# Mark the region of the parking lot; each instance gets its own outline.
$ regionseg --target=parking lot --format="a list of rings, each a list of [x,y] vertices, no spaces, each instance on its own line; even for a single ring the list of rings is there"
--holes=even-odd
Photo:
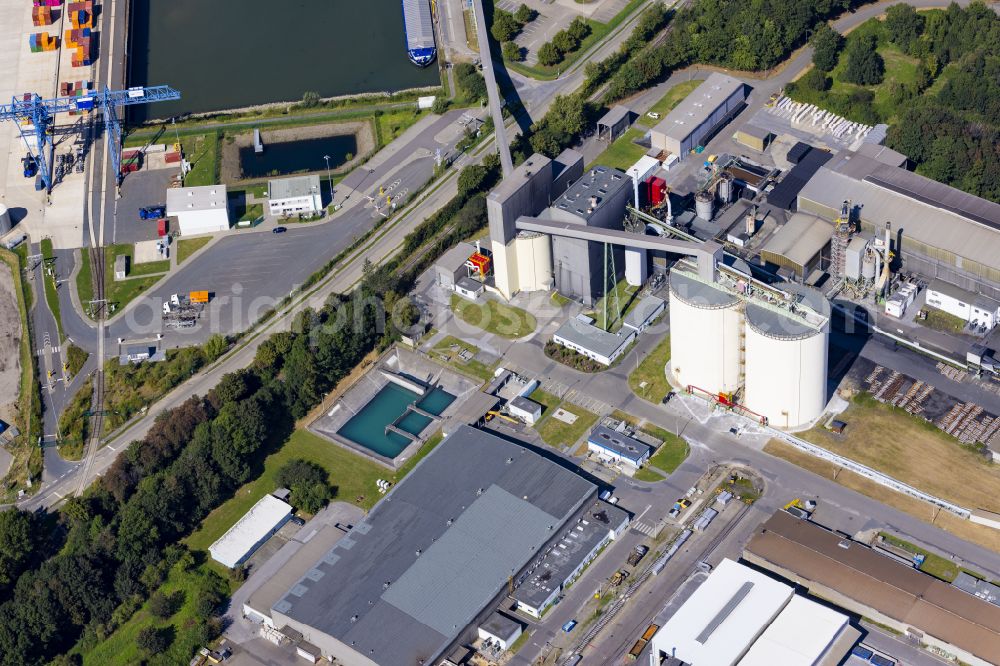
[[[111,237],[104,240],[116,243],[134,243],[139,241],[156,239],[157,235],[157,220],[140,220],[139,209],[149,206],[165,204],[167,190],[173,177],[179,172],[175,168],[152,170],[144,169],[127,175],[122,182],[121,197],[117,202],[116,210],[111,228]]]

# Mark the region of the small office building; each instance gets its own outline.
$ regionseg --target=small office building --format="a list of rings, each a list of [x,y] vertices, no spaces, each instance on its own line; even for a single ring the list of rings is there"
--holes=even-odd
[[[927,305],[957,317],[966,323],[970,323],[988,330],[992,330],[1000,319],[1000,302],[988,297],[971,292],[939,279],[935,279],[928,286],[925,300]]]
[[[571,318],[558,329],[553,336],[553,341],[573,350],[606,366],[610,366],[618,357],[622,355],[637,335],[634,329],[624,327],[617,333],[610,333],[578,318]]]
[[[604,463],[623,467],[626,471],[633,472],[646,463],[653,452],[652,447],[630,436],[599,424],[593,429],[588,437],[587,443],[589,452],[594,454]]]
[[[182,236],[212,233],[228,230],[230,226],[226,184],[168,189],[166,193],[167,216],[175,218]]]
[[[128,270],[128,263],[129,257],[126,255],[116,255],[114,263],[114,276],[116,280],[122,280],[127,276]]]
[[[494,612],[478,628],[478,635],[480,639],[497,643],[502,651],[508,650],[523,632],[523,625],[518,621],[500,612]]]
[[[633,309],[627,313],[623,319],[623,328],[627,328],[633,330],[637,333],[641,333],[659,317],[663,313],[666,308],[666,302],[662,298],[655,296],[647,296],[640,299]]]
[[[268,202],[270,214],[274,216],[311,215],[322,211],[322,199],[319,175],[306,175],[272,180],[268,181]]]
[[[523,421],[529,425],[533,425],[541,418],[542,410],[542,406],[538,403],[524,396],[515,396],[507,405],[508,412],[513,416]]]

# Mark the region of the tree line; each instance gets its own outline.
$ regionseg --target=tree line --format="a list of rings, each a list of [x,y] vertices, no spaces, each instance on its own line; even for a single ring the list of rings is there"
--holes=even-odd
[[[275,333],[261,344],[250,367],[225,375],[205,397],[192,397],[180,406],[159,415],[145,438],[132,443],[82,497],[70,498],[58,512],[33,514],[14,509],[0,512],[0,665],[18,666],[73,661],[63,655],[80,640],[84,646],[102,640],[130,617],[155,593],[173,565],[189,554],[177,543],[242,485],[262,471],[264,457],[282,445],[300,419],[371,351],[387,347],[419,313],[404,296],[418,275],[437,255],[432,252],[404,274],[400,262],[411,260],[412,252],[377,268],[368,266],[360,286],[348,295],[333,295],[322,308],[298,313],[290,331]],[[405,246],[418,248],[438,231],[451,230],[439,243],[452,242],[486,225],[484,192],[495,184],[499,171],[495,157],[484,166],[467,167],[460,177],[460,192],[443,213],[422,224]],[[319,470],[296,460],[279,474],[294,490],[301,509],[315,512],[329,497],[331,490]],[[221,630],[217,617],[222,599],[211,595],[209,584],[204,603],[199,599],[199,628],[207,642]],[[140,646],[149,653],[164,650],[168,635],[152,629],[142,633]],[[154,613],[166,614],[177,600],[156,598]]]

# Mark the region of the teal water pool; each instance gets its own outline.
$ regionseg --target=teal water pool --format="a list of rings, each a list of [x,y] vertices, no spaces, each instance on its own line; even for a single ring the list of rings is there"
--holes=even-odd
[[[406,412],[407,406],[417,400],[417,408],[438,416],[455,400],[455,396],[441,389],[435,388],[421,398],[417,393],[390,382],[383,387],[365,406],[338,430],[337,434],[385,458],[395,458],[411,441],[395,432],[385,432],[385,428]],[[410,411],[396,424],[399,429],[415,435],[419,434],[431,421],[429,417]]]

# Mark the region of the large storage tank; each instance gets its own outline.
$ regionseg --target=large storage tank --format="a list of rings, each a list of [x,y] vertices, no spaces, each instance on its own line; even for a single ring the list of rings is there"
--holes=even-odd
[[[548,235],[534,232],[520,232],[515,241],[516,247],[518,278],[518,284],[521,291],[546,291],[552,288],[553,278],[551,240]]]
[[[727,172],[723,172],[719,178],[717,192],[720,200],[723,206],[727,205],[733,201],[734,186],[733,181],[734,179],[731,173]]]
[[[12,221],[9,209],[4,203],[0,203],[0,237],[10,231],[12,227]]]
[[[670,322],[671,366],[675,380],[682,387],[693,386],[713,394],[733,392],[738,388],[740,377],[740,361],[741,303],[735,294],[715,286],[708,285],[674,268],[670,276]]]
[[[805,298],[810,307],[818,311],[819,316],[800,317],[784,313],[775,307],[749,301],[746,306],[745,386],[743,402],[747,408],[767,418],[770,425],[781,428],[790,428],[810,423],[822,414],[827,402],[827,372],[829,333],[829,306],[821,295],[811,290],[795,287],[794,292],[812,292]],[[793,285],[781,285],[787,290],[792,291]]]

